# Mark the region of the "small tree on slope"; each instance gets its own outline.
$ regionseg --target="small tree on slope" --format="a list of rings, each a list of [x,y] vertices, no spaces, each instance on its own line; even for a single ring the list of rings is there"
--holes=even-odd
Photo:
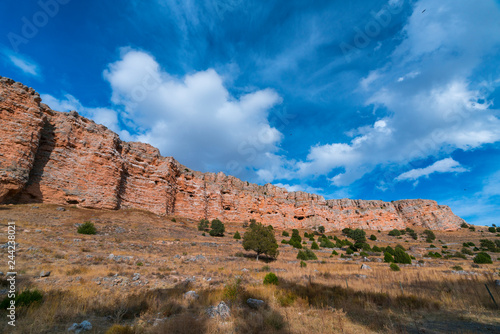
[[[270,228],[264,226],[260,223],[254,223],[249,229],[243,236],[243,248],[248,251],[249,250],[254,250],[257,254],[257,261],[260,254],[265,254],[273,258],[277,257],[279,253],[278,248],[278,244],[276,241],[273,230],[269,229]]]

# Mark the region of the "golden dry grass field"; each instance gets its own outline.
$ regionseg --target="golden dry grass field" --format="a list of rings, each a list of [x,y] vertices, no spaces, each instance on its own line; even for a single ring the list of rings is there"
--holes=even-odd
[[[197,228],[198,222],[180,217],[162,217],[136,210],[113,211],[82,209],[66,206],[64,211],[53,205],[0,205],[0,244],[7,243],[7,222],[15,222],[17,247],[16,260],[16,286],[17,292],[39,290],[43,298],[26,306],[18,306],[16,310],[16,327],[8,326],[6,310],[0,310],[0,333],[65,333],[72,324],[88,320],[93,328],[83,333],[500,333],[500,310],[496,307],[485,286],[489,288],[496,302],[500,304],[500,288],[495,281],[499,279],[500,253],[490,253],[494,264],[473,264],[473,254],[462,258],[428,258],[424,255],[431,251],[454,253],[461,250],[463,242],[472,242],[479,248],[480,239],[496,240],[500,237],[483,227],[449,232],[435,231],[434,249],[422,236],[423,229],[416,229],[418,241],[407,235],[399,237],[389,236],[387,232],[366,231],[367,236],[376,235],[377,241],[367,240],[371,247],[402,246],[416,259],[393,272],[380,253],[354,254],[344,259],[346,249],[336,249],[338,255],[332,255],[332,249],[324,248],[314,251],[318,258],[302,268],[297,257],[298,250],[282,243],[282,231],[275,230],[280,253],[276,261],[255,260],[255,253],[243,251],[242,241],[233,238],[234,231],[244,235],[243,223],[226,223],[225,237],[204,236]],[[2,248],[0,262],[0,299],[6,298],[7,248]],[[209,307],[218,305],[223,300],[229,307],[231,316],[210,318],[206,311]],[[94,223],[97,235],[77,234],[77,225],[86,221]],[[280,279],[278,285],[263,285],[263,279],[271,271]],[[263,300],[265,305],[255,310],[247,305],[248,297]],[[186,291],[195,291],[199,298],[185,298]],[[309,249],[313,241],[303,237],[305,230],[299,232]],[[325,233],[345,239],[340,230]],[[41,272],[48,272],[49,277],[40,277]],[[368,265],[371,269],[361,269],[362,264]]]

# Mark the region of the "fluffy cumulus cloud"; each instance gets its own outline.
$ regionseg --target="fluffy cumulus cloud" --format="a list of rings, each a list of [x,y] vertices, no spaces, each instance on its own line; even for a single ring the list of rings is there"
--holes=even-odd
[[[329,176],[329,180],[336,186],[347,186],[380,166],[398,166],[401,172],[390,176],[391,180],[406,169],[414,169],[401,175],[399,179],[428,175],[432,172],[461,171],[459,163],[451,159],[444,159],[432,166],[419,170],[415,168],[414,162],[430,157],[441,159],[457,149],[471,150],[500,140],[500,122],[498,110],[492,110],[488,95],[498,83],[498,78],[478,78],[477,72],[485,66],[484,59],[495,54],[500,44],[500,35],[491,33],[500,30],[500,10],[494,1],[471,2],[467,1],[439,1],[423,0],[416,3],[413,12],[400,35],[401,41],[390,56],[388,63],[374,70],[359,82],[360,90],[367,96],[365,105],[373,107],[378,120],[372,124],[353,129],[347,133],[353,138],[348,142],[312,146],[306,160],[298,163],[293,175],[302,177],[320,174]]]
[[[137,140],[149,143],[159,148],[163,155],[173,156],[182,163],[195,169],[208,170],[224,170],[241,175],[245,168],[266,168],[269,164],[269,160],[278,150],[278,145],[282,138],[282,134],[268,122],[271,110],[281,103],[281,97],[271,89],[258,90],[238,97],[231,95],[224,85],[222,77],[213,69],[192,73],[180,78],[173,76],[162,70],[156,60],[146,52],[123,48],[121,59],[109,65],[104,74],[104,78],[110,83],[112,90],[112,102],[123,109],[122,116],[125,123],[136,135]]]
[[[413,169],[403,173],[396,178],[397,181],[410,180],[417,180],[422,177],[426,177],[434,173],[460,173],[465,172],[468,170],[461,166],[458,162],[451,158],[447,158],[437,161],[428,167]]]

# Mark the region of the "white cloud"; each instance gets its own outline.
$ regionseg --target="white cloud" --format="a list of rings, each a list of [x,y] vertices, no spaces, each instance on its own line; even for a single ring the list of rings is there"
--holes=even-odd
[[[304,192],[318,194],[322,192],[324,190],[321,188],[317,188],[305,185],[292,185],[288,184],[276,183],[275,186],[283,188],[290,192],[295,192],[299,191]]]
[[[110,83],[113,93],[111,102],[124,108],[123,117],[126,123],[138,132],[137,140],[149,143],[159,148],[163,155],[173,156],[181,162],[195,169],[208,170],[227,170],[239,175],[248,168],[269,168],[283,135],[275,128],[270,125],[268,120],[272,108],[281,103],[281,97],[271,89],[260,90],[237,97],[231,95],[225,87],[221,76],[213,69],[192,73],[179,79],[162,70],[154,58],[146,52],[123,48],[121,59],[109,65],[103,76]]]
[[[426,177],[434,173],[461,173],[469,170],[460,165],[460,163],[451,158],[448,158],[437,161],[431,165],[424,168],[413,169],[404,173],[403,173],[396,178],[397,181],[410,180],[416,180],[422,177]]]
[[[9,63],[10,63],[25,73],[34,76],[39,76],[40,74],[39,66],[34,62],[27,57],[18,53],[15,53],[7,49],[3,49],[2,52],[6,58]]]
[[[469,150],[500,141],[500,112],[492,109],[488,94],[493,90],[480,89],[484,82],[473,81],[478,66],[484,66],[483,59],[494,54],[500,44],[500,35],[492,36],[491,31],[500,31],[500,10],[494,1],[471,2],[465,1],[436,1],[424,0],[416,3],[414,10],[401,34],[402,41],[395,49],[388,63],[370,72],[368,76],[360,81],[360,91],[367,93],[366,105],[372,105],[378,113],[383,113],[375,123],[348,131],[354,138],[349,142],[335,142],[311,147],[306,160],[298,163],[291,176],[304,177],[321,174],[329,176],[329,180],[336,186],[346,186],[359,179],[379,166],[384,166],[387,171],[401,168],[415,160],[431,157],[438,159],[448,155],[456,149]],[[383,188],[394,179],[392,175],[380,181]],[[485,85],[499,85],[494,78]],[[281,174],[273,174],[278,178]]]

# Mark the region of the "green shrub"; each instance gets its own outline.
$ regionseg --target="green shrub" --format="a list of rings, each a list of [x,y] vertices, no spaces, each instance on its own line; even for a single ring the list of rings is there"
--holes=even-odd
[[[325,248],[334,248],[335,246],[335,245],[330,239],[326,238],[322,238],[320,242],[320,247]]]
[[[313,242],[311,246],[311,249],[314,250],[319,250],[319,247],[317,243],[315,242]]]
[[[469,226],[469,230],[473,231],[474,232],[475,231],[475,227],[473,226]]]
[[[268,285],[266,284],[278,285],[279,281],[278,277],[274,274],[275,273],[269,272],[265,277],[263,281],[263,285],[264,284]]]
[[[390,269],[393,271],[400,271],[400,267],[396,264],[395,263],[391,263],[390,265]]]
[[[496,242],[486,239],[481,239],[480,242],[480,247],[483,249],[493,252],[497,252],[498,250]]]
[[[213,219],[210,227],[211,229],[209,233],[212,236],[220,237],[224,236],[225,228],[224,224],[218,219]]]
[[[288,244],[288,241],[284,239],[280,242],[283,244]]]
[[[488,231],[492,233],[496,233],[496,228],[494,227],[490,227],[489,226]]]
[[[395,252],[393,248],[389,246],[387,246],[384,250],[384,252],[386,252],[394,256]]]
[[[269,272],[271,270],[270,266],[266,265],[264,266],[259,270],[262,272]]]
[[[401,234],[401,232],[399,231],[400,230],[395,229],[391,230],[388,234],[390,236],[400,236]]]
[[[318,232],[322,234],[325,233],[325,227],[323,226],[319,226],[318,228]]]
[[[433,258],[442,258],[442,255],[440,253],[436,252],[431,252],[431,251],[425,256]]]
[[[489,254],[485,252],[481,252],[477,254],[474,259],[474,263],[481,264],[491,264],[492,262],[492,260]]]
[[[430,240],[432,241],[436,239],[436,237],[433,231],[426,229],[428,230],[424,230],[423,234],[426,236],[426,240]]]
[[[176,219],[174,218],[171,219],[172,222],[176,222]]]
[[[317,256],[316,255],[312,250],[306,249],[303,251],[300,250],[297,255],[297,259],[305,261],[310,260],[317,260]]]
[[[209,227],[210,222],[209,221],[205,219],[201,219],[199,224],[198,225],[198,230],[201,231],[206,231]]]
[[[43,296],[41,292],[35,289],[36,290],[30,290],[28,289],[16,295],[15,300],[14,298],[16,307],[23,306],[29,306],[34,303],[41,301],[43,298]],[[10,305],[11,298],[5,297],[0,304],[0,309],[7,309]]]
[[[289,242],[289,244],[295,248],[301,249],[302,247],[302,243],[301,245],[302,239],[299,234],[299,232],[297,229],[293,229],[291,238]]]
[[[338,255],[338,252],[335,250],[333,250],[332,253],[332,255]]]
[[[372,251],[375,252],[379,253],[383,251],[382,250],[381,248],[377,246],[373,246]]]
[[[369,254],[363,251],[361,253],[360,251],[360,256],[364,256],[365,257],[369,256]]]
[[[428,247],[431,248],[438,248],[434,245],[432,244]]]
[[[453,270],[460,271],[464,269],[460,266],[458,265],[457,265],[456,265],[452,267]]]
[[[464,223],[461,224],[461,228],[467,228],[470,226],[468,224],[464,222]]]
[[[241,239],[241,236],[237,230],[233,236],[233,238],[238,240]]]
[[[303,268],[307,267],[307,266],[306,262],[302,261],[300,261],[300,267]]]
[[[391,254],[388,252],[384,252],[384,262],[389,263],[390,263],[394,262],[394,258],[393,258],[392,254]]]
[[[88,221],[78,227],[77,232],[78,233],[80,234],[95,235],[97,231],[93,223],[92,223]]]
[[[370,240],[374,241],[378,239],[377,238],[376,236],[372,234],[370,237]]]
[[[349,255],[353,254],[355,252],[350,248],[349,247],[346,251],[346,254]]]
[[[282,234],[282,236],[287,237],[289,237],[289,233],[287,231],[283,231]]]
[[[462,253],[468,255],[474,255],[474,253],[468,248],[463,247],[461,250]]]
[[[362,242],[366,241],[366,232],[361,229],[358,228],[354,230],[349,229],[347,235],[350,238],[358,242]]]

